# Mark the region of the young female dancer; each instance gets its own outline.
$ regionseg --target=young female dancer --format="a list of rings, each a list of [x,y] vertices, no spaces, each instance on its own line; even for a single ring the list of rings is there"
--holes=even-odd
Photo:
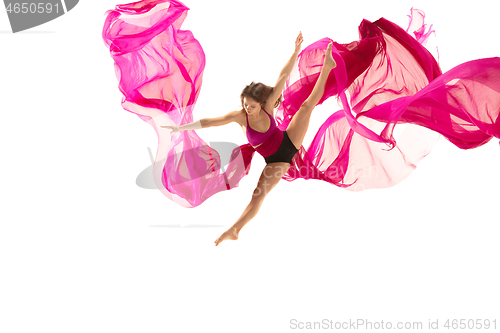
[[[274,120],[274,108],[278,106],[281,101],[281,93],[300,52],[303,39],[300,32],[295,42],[295,50],[292,56],[282,70],[274,87],[268,87],[260,83],[253,83],[246,87],[241,94],[242,110],[231,112],[221,117],[215,118],[207,118],[182,126],[160,126],[172,130],[172,133],[184,130],[190,130],[223,125],[233,122],[238,123],[244,130],[251,145],[264,157],[267,164],[264,168],[250,202],[236,223],[215,240],[215,246],[225,240],[236,240],[242,227],[256,216],[266,196],[276,185],[289,168],[291,160],[301,146],[307,130],[312,111],[323,95],[326,81],[331,71],[336,65],[332,55],[332,42],[328,46],[320,74],[311,93],[294,116],[286,130],[282,131],[278,129]]]
[[[153,176],[158,189],[171,200],[185,207],[196,207],[216,193],[234,188],[248,171],[255,149],[264,156],[267,162],[250,203],[236,223],[216,240],[216,245],[226,239],[237,239],[239,231],[258,211],[264,198],[280,179],[317,179],[352,191],[393,186],[407,177],[430,151],[435,140],[408,125],[396,143],[392,135],[395,124],[410,124],[425,127],[440,134],[462,150],[481,146],[494,137],[500,138],[500,58],[484,58],[463,63],[443,73],[435,59],[423,45],[431,32],[425,29],[423,12],[412,9],[409,26],[406,30],[383,18],[373,22],[364,19],[358,27],[360,39],[348,44],[332,43],[332,55],[337,63],[331,62],[329,50],[325,60],[322,53],[331,39],[324,38],[308,46],[298,59],[302,39],[299,34],[294,54],[283,70],[275,86],[268,90],[263,84],[251,84],[242,93],[242,110],[214,119],[205,119],[179,128],[169,127],[174,131],[222,125],[234,121],[244,128],[250,143],[234,149],[226,172],[220,173],[220,156],[193,132],[183,132],[171,138],[159,127],[166,124],[183,124],[186,119],[191,119],[201,87],[206,60],[203,48],[190,31],[180,29],[189,9],[178,0],[145,0],[119,6],[109,12],[103,27],[103,39],[114,61],[124,109],[135,114],[154,128],[159,138]],[[308,148],[300,146],[308,126],[310,113],[316,104],[334,96],[340,100],[342,109],[331,114],[319,129]],[[286,132],[276,131],[273,123],[273,108],[282,92],[285,101],[278,111]],[[299,62],[299,77],[284,90],[284,84],[295,62]],[[325,80],[334,65],[335,72],[325,84]],[[325,62],[320,79],[317,69]],[[364,170],[381,170],[373,173]]]

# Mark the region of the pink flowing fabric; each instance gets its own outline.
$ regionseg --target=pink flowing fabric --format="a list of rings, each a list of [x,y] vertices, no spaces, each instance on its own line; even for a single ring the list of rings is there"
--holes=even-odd
[[[193,207],[200,204],[215,193],[235,187],[241,178],[248,173],[253,152],[244,146],[234,150],[229,164],[224,173],[220,173],[221,167],[219,154],[202,140],[194,131],[182,131],[171,136],[168,129],[161,128],[162,125],[181,125],[193,122],[193,111],[201,87],[203,70],[205,66],[205,56],[201,46],[190,31],[184,31],[180,28],[189,8],[177,1],[147,0],[118,6],[116,10],[108,11],[103,30],[102,36],[115,62],[115,71],[119,81],[119,88],[124,96],[122,102],[123,108],[138,115],[142,119],[153,127],[158,137],[158,148],[153,167],[153,175],[156,186],[163,194],[173,201],[185,207]]]
[[[440,134],[462,149],[475,148],[489,141],[493,136],[500,138],[499,110],[500,106],[500,58],[482,59],[464,63],[443,74],[434,58],[423,46],[433,31],[425,29],[423,12],[412,9],[409,28],[405,30],[383,18],[375,22],[363,21],[359,27],[360,39],[349,44],[334,43],[333,54],[338,66],[330,73],[320,104],[332,96],[338,99],[343,109],[332,114],[321,127],[308,148],[301,147],[284,179],[291,181],[298,178],[322,180],[353,191],[393,186],[408,176],[422,158],[429,153]],[[160,125],[183,125],[193,121],[193,111],[201,86],[205,58],[202,47],[189,31],[179,30],[189,8],[175,0],[148,0],[119,6],[108,13],[103,30],[103,38],[111,53],[123,98],[122,106],[150,124],[158,134],[158,149],[154,165],[154,177],[157,187],[170,199],[186,207],[195,207],[217,192],[234,188],[248,172],[255,151],[248,143],[234,149],[228,167],[223,171],[218,153],[204,142],[194,131],[183,131],[172,135]],[[285,130],[293,117],[312,90],[320,72],[329,38],[325,38],[306,47],[301,53],[283,92],[284,100],[276,112],[276,120],[280,129]],[[404,128],[395,140],[394,135],[400,126]]]

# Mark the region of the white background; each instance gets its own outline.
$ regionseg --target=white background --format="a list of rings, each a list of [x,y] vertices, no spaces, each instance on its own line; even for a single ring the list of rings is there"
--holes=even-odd
[[[147,147],[156,152],[157,140],[154,130],[135,115],[123,110],[112,60],[100,36],[106,12],[117,4],[114,0],[82,1],[63,17],[26,31],[12,35],[5,10],[0,10],[1,205],[0,242],[0,332],[285,332],[302,330],[291,328],[290,321],[345,321],[361,319],[377,322],[421,321],[426,329],[428,320],[465,319],[496,319],[500,331],[499,242],[500,228],[498,210],[500,151],[497,138],[475,150],[461,150],[442,139],[408,179],[393,188],[353,193],[319,181],[283,181],[270,193],[257,217],[242,230],[239,241],[227,241],[215,248],[213,241],[237,219],[249,200],[265,161],[256,155],[250,173],[236,189],[217,194],[195,209],[186,209],[170,201],[158,191],[140,188],[134,183],[138,174],[151,164]],[[363,18],[373,21],[382,16],[406,28],[411,7],[423,9],[436,32],[443,72],[465,61],[500,55],[498,12],[494,1],[453,2],[447,1],[211,1],[191,0],[183,29],[191,30],[204,48],[207,62],[202,89],[195,112],[195,118],[218,116],[239,108],[239,92],[254,79],[272,85],[293,51],[295,36],[302,30],[306,45],[326,36],[344,44],[358,38],[357,27]],[[205,141],[246,142],[236,124],[198,132]],[[338,107],[333,100],[315,110],[306,143],[310,142],[320,123]]]

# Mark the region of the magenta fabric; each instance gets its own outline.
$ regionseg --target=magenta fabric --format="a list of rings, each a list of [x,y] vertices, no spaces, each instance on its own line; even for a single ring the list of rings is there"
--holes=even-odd
[[[265,113],[269,116],[270,120],[270,125],[267,131],[265,132],[259,132],[251,128],[248,121],[248,114],[245,113],[246,117],[247,124],[246,135],[248,140],[251,145],[255,147],[261,144],[269,138],[277,128],[276,122],[275,121],[273,117],[263,109]]]
[[[115,10],[108,11],[103,29],[102,36],[109,49],[114,62],[120,90],[123,94],[122,106],[126,110],[136,114],[155,129],[158,137],[158,147],[153,168],[153,175],[156,186],[168,198],[185,207],[193,207],[199,205],[215,193],[235,187],[243,176],[247,174],[254,151],[251,147],[241,147],[234,150],[225,172],[221,173],[221,166],[219,154],[202,140],[195,131],[183,131],[170,136],[170,130],[159,127],[163,125],[183,125],[193,121],[193,110],[200,91],[205,63],[205,56],[202,48],[191,32],[180,29],[188,9],[185,5],[177,1],[150,0],[117,6]]]
[[[423,46],[433,31],[425,29],[423,12],[412,9],[409,28],[405,30],[383,18],[375,22],[363,21],[359,27],[360,40],[347,44],[334,43],[333,53],[337,66],[330,75],[320,104],[330,97],[337,97],[343,109],[333,113],[320,128],[308,148],[301,147],[284,178],[289,181],[299,178],[322,180],[354,191],[392,186],[401,181],[413,171],[420,160],[429,153],[440,134],[462,149],[475,148],[500,135],[499,113],[500,105],[500,58],[479,59],[462,64],[443,74],[434,58]],[[237,186],[242,177],[248,173],[255,150],[248,143],[233,150],[231,161],[223,173],[218,152],[211,148],[193,131],[184,131],[172,135],[160,125],[182,125],[192,122],[195,104],[201,87],[205,58],[202,48],[191,32],[180,29],[188,8],[176,0],[148,0],[120,6],[108,12],[103,31],[103,38],[111,53],[123,98],[122,106],[151,125],[158,135],[158,149],[154,166],[154,178],[158,188],[170,199],[186,207],[197,206],[216,193]],[[285,131],[293,116],[310,93],[319,75],[329,38],[325,38],[306,47],[301,53],[283,92],[284,100],[276,111],[278,128]],[[196,114],[196,119],[204,118],[202,114]]]

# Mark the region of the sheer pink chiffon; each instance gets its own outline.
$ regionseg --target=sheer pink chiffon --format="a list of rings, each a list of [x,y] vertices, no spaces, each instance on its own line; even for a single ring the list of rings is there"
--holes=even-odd
[[[124,96],[122,103],[123,108],[136,114],[155,129],[158,137],[158,148],[153,167],[153,175],[156,186],[167,197],[177,203],[186,207],[195,207],[217,192],[235,187],[241,178],[248,173],[253,152],[245,146],[234,150],[229,164],[224,173],[220,173],[221,167],[219,154],[202,140],[195,131],[183,131],[170,136],[170,129],[161,128],[162,125],[181,125],[193,122],[193,111],[201,86],[205,60],[203,49],[190,31],[184,31],[179,28],[186,16],[188,8],[178,1],[147,0],[134,3],[116,6],[116,10],[109,11],[104,25],[102,36],[110,51],[115,63],[115,71],[119,81],[119,88]]]
[[[412,9],[409,28],[405,30],[383,18],[375,22],[363,21],[359,27],[360,40],[349,44],[334,43],[333,55],[337,63],[327,82],[324,95],[319,104],[331,97],[339,99],[342,110],[333,113],[320,128],[309,147],[301,147],[284,179],[319,179],[353,191],[392,186],[401,181],[413,171],[420,160],[429,153],[440,134],[462,149],[477,147],[500,135],[498,115],[500,106],[500,58],[482,59],[464,63],[443,74],[434,58],[423,46],[433,31],[425,29],[423,12]],[[248,143],[234,149],[228,167],[223,171],[218,153],[207,145],[194,131],[184,131],[172,135],[160,125],[182,125],[192,122],[194,107],[201,87],[205,58],[202,48],[190,31],[179,30],[189,8],[177,1],[171,0],[149,0],[119,6],[108,14],[103,31],[103,38],[113,56],[120,89],[124,96],[122,106],[150,124],[158,134],[158,149],[154,166],[155,184],[168,198],[186,207],[196,207],[215,193],[236,187],[249,170],[254,151]],[[283,92],[284,100],[276,112],[276,119],[280,129],[285,130],[293,117],[310,93],[319,75],[326,48],[331,39],[325,38],[306,47],[301,53]],[[204,118],[199,113],[195,119]]]

